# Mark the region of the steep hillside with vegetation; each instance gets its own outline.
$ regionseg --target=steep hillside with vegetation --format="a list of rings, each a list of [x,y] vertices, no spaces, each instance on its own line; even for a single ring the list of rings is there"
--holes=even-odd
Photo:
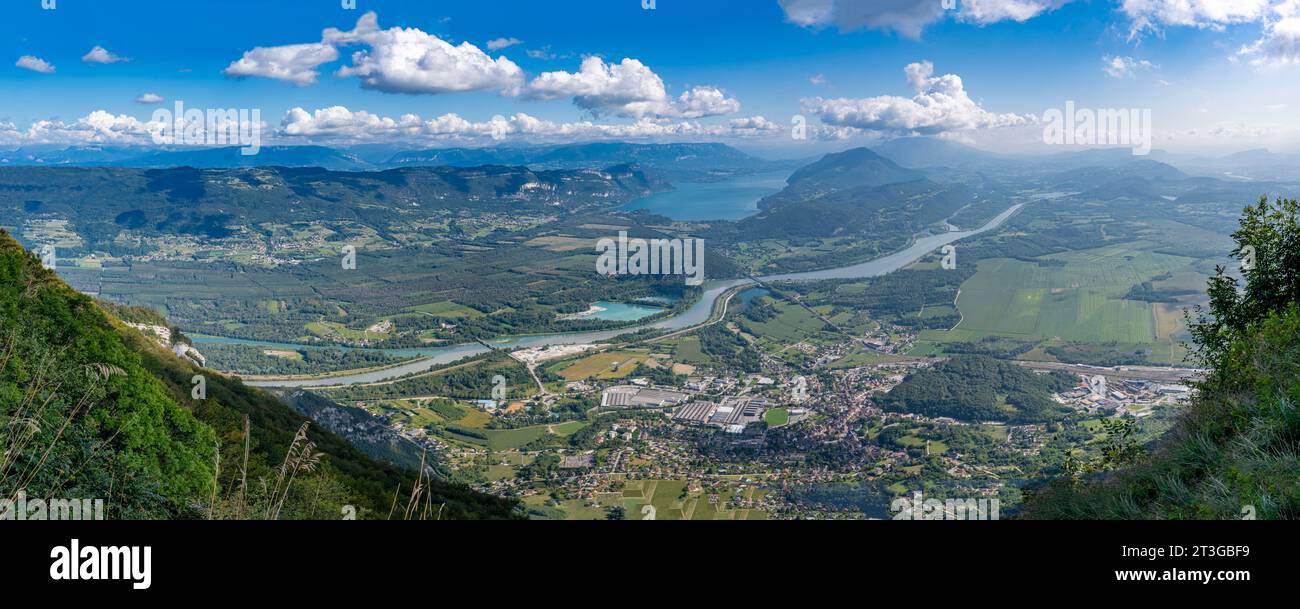
[[[907,245],[912,235],[932,224],[941,222],[971,202],[969,194],[960,188],[947,188],[927,180],[839,190],[812,198],[788,202],[768,209],[736,224],[744,239],[772,238],[799,239],[839,236],[858,236],[886,241],[891,249]]]
[[[107,306],[116,316],[68,286],[4,232],[0,230],[0,498],[104,498],[108,518],[341,518],[355,507],[357,517],[511,518],[515,504],[434,478],[374,460],[269,395],[175,357],[171,351],[122,322],[123,317],[137,323],[165,323],[148,311]],[[196,395],[192,389],[195,376],[203,376],[206,395]]]
[[[1261,202],[1245,210],[1233,254],[1243,261],[1244,288],[1221,268],[1209,283],[1209,311],[1199,311],[1191,326],[1200,362],[1209,372],[1197,386],[1198,393],[1174,429],[1151,448],[1123,441],[1110,442],[1097,461],[1071,466],[1071,475],[1047,484],[1032,493],[1021,516],[1042,519],[1300,519],[1300,374],[1300,206],[1294,201]]]
[[[855,148],[843,152],[827,154],[821,159],[794,172],[787,181],[787,188],[760,201],[759,208],[765,210],[792,203],[796,203],[847,190],[877,187],[888,184],[918,180],[924,177],[923,173],[900,167],[892,161],[879,155],[867,148]]]

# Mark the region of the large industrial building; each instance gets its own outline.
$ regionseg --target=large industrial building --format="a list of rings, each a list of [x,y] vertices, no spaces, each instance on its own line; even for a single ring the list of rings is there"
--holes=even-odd
[[[685,402],[689,398],[688,394],[676,391],[632,386],[617,386],[606,389],[602,396],[601,406],[619,408],[669,408]]]

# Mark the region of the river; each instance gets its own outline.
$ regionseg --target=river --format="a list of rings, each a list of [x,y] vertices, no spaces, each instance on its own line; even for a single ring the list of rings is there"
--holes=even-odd
[[[705,281],[703,296],[683,313],[647,324],[613,330],[501,338],[488,343],[494,347],[507,350],[554,345],[587,344],[599,342],[644,329],[678,330],[701,324],[708,320],[718,297],[734,287],[755,283],[751,278]],[[1022,207],[1023,203],[1012,206],[979,228],[968,231],[956,231],[919,237],[906,249],[869,261],[832,269],[758,277],[763,282],[786,281],[811,281],[831,279],[856,279],[880,276],[897,270],[948,244],[997,228]],[[489,351],[482,344],[470,343],[443,347],[385,351],[397,355],[420,356],[420,359],[385,369],[335,377],[307,380],[246,382],[250,386],[269,387],[316,387],[379,382],[424,371]],[[285,349],[301,348],[303,346],[259,341],[200,336],[193,339],[197,344],[210,343],[239,344]]]

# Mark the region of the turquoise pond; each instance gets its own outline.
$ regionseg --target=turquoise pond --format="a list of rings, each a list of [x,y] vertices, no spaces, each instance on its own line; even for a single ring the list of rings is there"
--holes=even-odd
[[[593,308],[604,309],[587,314],[581,315],[580,318],[608,321],[636,321],[663,312],[662,308],[637,304],[615,303],[602,301],[591,304]]]

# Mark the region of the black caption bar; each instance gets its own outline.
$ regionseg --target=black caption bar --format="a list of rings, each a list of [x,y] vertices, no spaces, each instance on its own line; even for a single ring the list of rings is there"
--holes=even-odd
[[[735,574],[761,588],[762,569],[781,569],[784,578],[815,578],[824,591],[869,577],[939,593],[938,585],[1038,584],[1092,589],[1111,586],[1181,594],[1288,585],[1292,578],[1291,545],[1299,528],[1292,522],[870,522],[664,523],[278,522],[98,522],[0,523],[0,570],[10,591],[41,595],[170,599],[192,598],[195,591],[221,583],[328,596],[335,586],[380,587],[389,592],[414,582],[434,582],[502,591],[501,580],[547,582],[569,569],[579,569],[582,581],[614,586],[639,586],[656,573],[706,565],[711,571],[736,559],[751,564]],[[429,590],[423,583],[411,590]]]

